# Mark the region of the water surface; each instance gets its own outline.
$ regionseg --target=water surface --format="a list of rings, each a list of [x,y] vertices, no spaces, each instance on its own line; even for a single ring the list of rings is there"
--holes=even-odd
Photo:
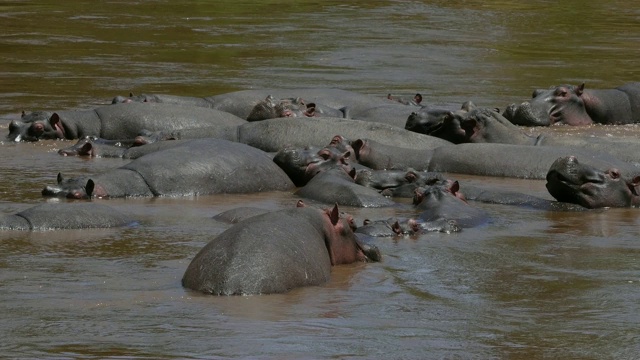
[[[491,213],[490,224],[456,234],[428,234],[415,238],[379,239],[377,243],[385,257],[382,263],[334,267],[330,283],[279,295],[236,297],[206,296],[183,289],[179,282],[190,260],[200,248],[226,227],[209,219],[217,213],[240,205],[278,209],[292,206],[297,198],[285,192],[169,199],[112,199],[105,203],[135,215],[140,225],[122,229],[45,232],[3,232],[0,237],[0,354],[7,357],[48,358],[280,358],[633,359],[640,353],[640,276],[637,209],[609,209],[572,213],[556,213],[506,206],[476,204]],[[116,95],[147,93],[204,96],[243,89],[273,87],[336,87],[378,96],[423,94],[427,103],[454,107],[469,99],[482,106],[499,107],[528,98],[533,90],[561,83],[586,83],[586,87],[612,87],[639,79],[640,10],[622,1],[470,1],[258,1],[118,1],[94,2],[20,1],[0,3],[0,129],[6,132],[9,120],[18,118],[21,111],[89,108],[108,103]],[[63,158],[56,151],[73,143],[65,140],[0,145],[0,211],[10,214],[44,201],[39,192],[61,172],[66,176],[92,174],[123,165],[124,160]],[[542,181],[485,178],[452,174],[463,183],[487,184],[549,198]],[[560,135],[638,136],[636,126],[547,129]],[[357,220],[394,216],[396,211],[348,208]]]

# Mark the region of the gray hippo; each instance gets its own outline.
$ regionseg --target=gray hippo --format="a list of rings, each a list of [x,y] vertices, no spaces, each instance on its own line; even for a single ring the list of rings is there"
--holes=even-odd
[[[303,187],[297,190],[295,194],[301,197],[314,200],[327,204],[335,203],[341,205],[359,207],[388,207],[396,205],[393,201],[387,198],[374,189],[356,184],[353,178],[340,168],[334,168],[320,173],[316,175]]]
[[[423,97],[420,93],[416,93],[411,99],[406,99],[405,97],[399,96],[394,96],[390,93],[387,95],[387,99],[392,100],[393,100],[402,104],[407,105],[421,106],[422,101]]]
[[[387,145],[402,147],[412,149],[432,149],[439,146],[452,145],[448,141],[431,136],[415,133],[399,127],[386,124],[360,120],[325,117],[314,118],[310,121],[298,118],[289,117],[250,122],[232,128],[219,126],[177,130],[172,132],[160,132],[152,135],[159,138],[186,139],[215,137],[246,144],[268,152],[277,152],[286,147],[295,148],[301,148],[310,146],[323,147],[327,145],[327,140],[338,134],[350,139],[365,138]]]
[[[411,113],[404,124],[404,128],[411,131],[437,137],[451,142],[456,144],[464,142],[465,132],[461,128],[459,122],[459,118],[477,107],[473,102],[468,101],[462,104],[460,110],[451,110],[442,108],[424,107],[417,111]]]
[[[579,162],[576,156],[559,157],[550,167],[546,179],[546,187],[550,194],[559,201],[578,204],[587,208],[619,207],[640,206],[640,176],[625,176],[623,172],[616,168],[608,168],[604,170]]]
[[[584,83],[578,86],[572,85],[565,85],[555,86],[547,90],[538,89],[533,92],[532,99],[524,102],[519,105],[510,104],[502,114],[514,124],[528,126],[547,126],[559,123],[571,125],[606,124],[628,124],[640,122],[640,83],[629,83],[613,89],[585,89]]]
[[[358,163],[374,170],[404,170],[411,168],[418,170],[425,170],[429,168],[433,151],[432,149],[419,149],[400,146],[387,145],[371,139],[359,138],[350,143],[355,155],[355,158]],[[442,145],[448,146],[452,146],[447,142]]]
[[[530,135],[524,132],[520,126],[515,125],[493,109],[481,108],[475,108],[467,112],[456,114],[442,120],[442,126],[437,127],[439,131],[428,131],[428,135],[436,136],[457,143],[496,143],[520,145],[570,147],[609,154],[622,161],[634,163],[640,163],[640,143],[635,139],[583,136],[553,136],[548,134]]]
[[[253,108],[247,118],[248,121],[259,121],[273,118],[290,117],[329,117],[348,118],[348,108],[344,107],[340,109],[335,109],[322,105],[311,102],[307,102],[301,98],[294,98],[280,99],[276,100],[273,96],[269,95],[264,100],[257,103]]]
[[[349,152],[332,151],[337,149],[333,147],[317,148],[318,147],[295,148],[287,148],[281,150],[274,155],[273,161],[288,175],[295,185],[299,187],[305,185],[315,176],[319,173],[334,168],[341,168],[346,173],[350,174],[353,170],[348,160],[350,156]]]
[[[191,140],[171,140],[161,141],[139,145],[135,143],[135,139],[131,141],[120,141],[108,140],[92,137],[85,137],[72,146],[58,150],[59,154],[65,156],[77,156],[100,157],[131,159],[136,159],[142,156],[150,153],[167,149],[178,146],[190,146],[198,142],[190,143]],[[127,146],[130,142],[134,142],[134,146]]]
[[[414,197],[415,190],[420,187],[430,186],[444,179],[441,173],[425,171],[417,171],[410,168],[406,170],[375,170],[366,168],[357,170],[355,180],[357,184],[376,189],[384,196],[393,197],[410,198]]]
[[[545,179],[550,165],[559,157],[574,155],[579,157],[591,165],[600,168],[616,167],[629,173],[638,173],[640,169],[629,163],[620,160],[608,154],[597,151],[593,151],[571,147],[538,146],[484,143],[469,143],[440,147],[434,150],[428,171],[445,172],[486,176],[509,177],[531,179]]]
[[[69,180],[66,187],[61,184],[62,176],[58,176],[58,186],[47,186],[43,191],[43,196],[92,197],[102,198],[107,197],[162,196],[191,196],[221,193],[245,193],[265,191],[290,190],[295,187],[289,178],[273,161],[270,155],[258,149],[242,144],[219,139],[199,139],[186,142],[182,145],[147,154],[123,166],[95,176],[83,177],[77,181]]]
[[[243,119],[247,119],[255,106],[269,96],[275,99],[294,99],[299,98],[304,99],[308,103],[322,104],[322,106],[332,109],[340,109],[347,108],[351,111],[360,112],[378,106],[389,104],[402,105],[389,100],[339,89],[327,88],[309,88],[287,89],[265,88],[267,89],[244,90],[200,98],[157,94],[145,94],[138,96],[123,97],[118,96],[113,99],[113,103],[134,102],[152,102],[185,106],[194,106],[212,108],[231,113]]]
[[[363,261],[379,258],[379,250],[375,249],[364,249],[355,236],[348,222],[340,216],[338,206],[325,210],[302,206],[294,208],[270,212],[252,217],[236,224],[215,238],[199,251],[188,266],[182,278],[182,285],[186,288],[214,295],[245,295],[283,293],[298,287],[320,285],[329,280],[332,266]],[[366,253],[373,253],[373,256],[367,256]]]
[[[443,224],[447,226],[455,225],[460,228],[474,227],[488,222],[489,217],[486,211],[476,207],[470,206],[463,195],[459,191],[460,187],[458,182],[454,180],[446,179],[425,188],[418,188],[413,199],[413,203],[420,212],[418,219],[432,227],[434,223]]]
[[[44,203],[27,209],[12,215],[5,215],[0,217],[0,230],[39,230],[74,229],[118,227],[132,225],[135,223],[129,216],[118,211],[106,205],[87,202],[82,203]]]
[[[164,104],[144,103],[126,103],[105,106],[89,110],[74,110],[50,112],[35,112],[23,115],[21,119],[10,122],[8,139],[12,141],[36,141],[40,139],[77,139],[87,136],[95,136],[110,140],[121,139],[133,139],[143,131],[174,131],[187,128],[218,127],[236,127],[247,122],[236,116],[219,110],[196,107],[184,107]]]

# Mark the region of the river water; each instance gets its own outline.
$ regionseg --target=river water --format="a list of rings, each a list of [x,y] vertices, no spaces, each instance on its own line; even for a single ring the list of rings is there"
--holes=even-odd
[[[635,359],[640,357],[640,254],[638,209],[609,209],[572,213],[556,213],[506,206],[476,204],[491,213],[490,224],[455,234],[427,234],[416,238],[380,239],[376,242],[384,255],[383,262],[334,267],[329,283],[274,296],[214,297],[187,291],[179,285],[183,273],[194,254],[225,227],[209,218],[236,205],[278,209],[290,206],[297,199],[286,192],[170,199],[111,199],[104,202],[133,215],[140,225],[121,229],[43,232],[5,232],[0,234],[0,356],[8,358],[245,358],[274,359],[327,358],[354,359]],[[18,118],[21,111],[90,108],[110,102],[112,96],[153,92],[201,97],[243,89],[271,87],[336,87],[378,96],[422,94],[428,104],[455,105],[471,99],[480,106],[499,107],[528,98],[533,90],[561,83],[585,82],[587,87],[613,87],[640,79],[640,9],[625,1],[411,1],[103,1],[0,1],[0,129],[6,133],[9,120]],[[68,176],[97,173],[123,164],[124,160],[65,158],[55,153],[71,141],[38,142],[0,145],[0,211],[9,214],[45,201],[39,194],[44,185],[54,183],[58,171]],[[454,176],[463,183],[488,184],[549,198],[542,181]],[[635,125],[615,128],[589,127],[578,131],[603,136],[639,136]],[[346,208],[358,219],[394,216],[394,210]]]

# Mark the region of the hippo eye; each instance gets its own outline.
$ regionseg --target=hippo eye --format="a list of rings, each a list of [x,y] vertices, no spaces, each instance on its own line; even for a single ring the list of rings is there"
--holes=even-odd
[[[621,177],[620,172],[616,169],[609,169],[607,172],[612,179],[617,179]]]

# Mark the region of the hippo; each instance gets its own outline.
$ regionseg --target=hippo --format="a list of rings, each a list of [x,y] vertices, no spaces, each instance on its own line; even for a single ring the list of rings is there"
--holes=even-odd
[[[508,144],[478,143],[468,143],[449,146],[444,146],[434,149],[428,171],[456,173],[473,175],[537,179],[545,179],[550,166],[559,157],[574,155],[579,157],[593,166],[606,168],[615,167],[630,173],[637,173],[640,169],[629,163],[619,160],[615,157],[605,153],[572,147],[516,145]]]
[[[437,137],[451,142],[455,144],[465,142],[465,132],[460,126],[460,117],[477,107],[472,101],[467,101],[461,105],[460,110],[452,110],[440,108],[424,107],[417,111],[411,113],[404,124],[404,128],[411,131]]]
[[[590,209],[606,207],[635,207],[640,205],[640,176],[625,176],[621,170],[611,167],[604,170],[579,162],[577,156],[567,156],[556,159],[550,167],[546,179],[546,188],[553,197],[559,201],[577,204]]]
[[[184,107],[164,104],[146,103],[123,103],[112,105],[104,106],[89,110],[45,112],[36,112],[23,115],[20,121],[15,120],[10,123],[8,139],[12,141],[36,141],[40,139],[77,139],[87,136],[95,136],[110,140],[125,139],[133,139],[143,131],[173,131],[186,128],[219,127],[234,127],[246,123],[246,120],[222,111],[197,107]]]
[[[570,125],[607,124],[628,124],[640,122],[640,83],[629,83],[613,89],[585,89],[584,83],[577,85],[561,85],[552,87],[547,90],[538,89],[533,92],[532,99],[524,102],[519,105],[511,104],[505,110],[503,115],[513,123],[517,125],[530,126],[547,126],[559,123]]]
[[[355,231],[356,235],[360,236],[362,234],[367,236],[376,238],[379,237],[392,237],[408,235],[416,235],[421,233],[418,223],[415,219],[407,218],[387,218],[389,219],[375,220],[365,219],[362,226],[357,227]]]
[[[56,187],[46,187],[42,192],[43,196],[92,197],[100,198],[113,197],[189,196],[223,193],[245,193],[265,191],[287,191],[295,187],[287,175],[273,161],[270,155],[246,145],[219,139],[198,139],[186,142],[182,145],[144,155],[123,166],[94,176],[82,177],[80,181],[70,181],[77,193],[69,193],[68,189]],[[84,179],[85,186],[78,188]]]
[[[250,145],[268,152],[276,152],[286,147],[326,146],[327,140],[332,138],[337,134],[349,139],[366,138],[387,145],[416,149],[432,149],[439,146],[452,144],[444,140],[429,136],[412,132],[398,127],[385,124],[351,119],[343,119],[320,117],[310,121],[303,121],[293,118],[279,118],[247,123],[238,127],[236,139],[228,139]]]
[[[353,114],[361,112],[371,108],[383,105],[397,105],[400,109],[403,105],[386,99],[340,89],[324,88],[277,89],[272,88],[268,89],[246,90],[216,95],[206,98],[210,101],[216,104],[215,108],[220,110],[229,112],[242,118],[246,119],[256,104],[270,95],[275,99],[298,98],[304,99],[308,103],[322,104],[322,106],[333,109],[340,109],[347,108],[349,112],[349,117],[354,118]]]
[[[136,159],[142,156],[150,153],[167,149],[179,146],[189,146],[191,140],[171,140],[161,141],[138,145],[137,138],[132,140],[133,145],[128,147],[125,145],[129,142],[123,141],[108,140],[92,137],[85,137],[70,147],[58,150],[59,154],[65,156],[78,156],[101,157],[132,159]]]
[[[320,285],[329,280],[332,266],[379,259],[379,252],[377,248],[364,250],[346,220],[341,217],[337,204],[333,208],[324,210],[305,206],[275,211],[255,216],[235,224],[212,240],[198,252],[188,266],[182,278],[182,287],[214,295],[249,295],[283,293],[299,287]],[[367,252],[375,254],[367,256]]]
[[[403,97],[399,97],[393,96],[389,93],[387,96],[387,99],[395,101],[405,105],[409,105],[420,106],[423,99],[422,95],[420,93],[416,93],[411,99],[407,99]]]
[[[136,138],[131,139],[113,140],[104,139],[96,136],[86,136],[81,138],[73,145],[63,149],[58,150],[58,153],[63,156],[80,156],[103,157],[121,157],[121,153],[123,153],[128,149],[135,146],[144,145],[137,142]]]
[[[413,203],[420,212],[418,219],[427,225],[428,228],[434,228],[434,223],[444,227],[463,228],[474,227],[488,222],[488,215],[484,210],[469,205],[464,197],[459,191],[460,187],[458,181],[446,179],[425,188],[418,188],[413,199]],[[420,224],[421,227],[425,226]]]
[[[513,124],[494,109],[480,108],[475,108],[464,113],[457,114],[448,122],[449,126],[441,126],[441,131],[427,133],[430,135],[440,137],[457,144],[462,143],[498,143],[519,145],[569,147],[609,154],[622,161],[633,163],[640,163],[640,143],[634,139],[598,138],[590,136],[582,136],[558,137],[547,134],[531,135],[523,131],[521,127]]]
[[[273,118],[290,117],[318,117],[322,116],[329,117],[348,118],[348,108],[344,107],[340,109],[334,109],[327,106],[305,101],[300,98],[274,99],[272,95],[268,95],[265,100],[258,102],[253,108],[247,118],[247,121],[259,121]]]
[[[356,184],[353,178],[342,169],[338,168],[334,168],[320,173],[313,177],[306,185],[295,192],[296,195],[304,198],[313,200],[328,204],[335,203],[341,205],[357,207],[387,207],[394,206],[395,202],[387,198],[374,189],[366,187]]]
[[[0,217],[0,230],[34,230],[39,231],[48,230],[71,229],[101,228],[120,227],[133,225],[136,223],[129,216],[118,211],[108,206],[91,202],[84,202],[80,203],[43,203],[11,215],[5,215]]]
[[[231,224],[235,224],[248,218],[270,212],[270,210],[254,207],[244,206],[235,208],[219,213],[213,217],[213,219],[224,223]]]
[[[357,170],[355,179],[357,184],[376,189],[384,196],[392,197],[411,198],[414,196],[415,190],[419,187],[431,186],[439,181],[444,180],[441,173],[424,171],[417,171],[410,168],[406,170],[383,170],[361,169]]]
[[[135,95],[131,92],[128,97],[120,96],[115,96],[112,100],[112,104],[139,102],[160,103],[184,106],[191,106],[209,108],[215,108],[214,102],[207,97],[198,97],[182,96],[162,94],[145,94]]]
[[[299,187],[306,185],[311,179],[319,173],[334,168],[341,168],[347,173],[351,173],[353,170],[348,160],[350,156],[349,152],[332,151],[336,147],[326,147],[321,149],[316,147],[307,147],[305,148],[285,148],[276,153],[273,160],[290,178],[295,185]]]
[[[505,190],[498,190],[492,187],[477,186],[466,184],[461,184],[460,189],[464,194],[464,198],[469,201],[483,203],[507,205],[529,208],[529,209],[549,211],[585,211],[587,209],[579,205],[542,198],[518,192]]]
[[[355,153],[355,158],[359,164],[375,170],[404,170],[412,168],[416,170],[425,170],[429,168],[433,151],[432,149],[419,149],[388,145],[379,142],[371,139],[360,138],[351,142],[351,146]],[[442,145],[451,145],[447,142]]]
[[[258,103],[263,102],[269,95],[274,99],[305,99],[306,103],[316,103],[316,111],[332,109],[337,110],[344,109],[359,112],[378,106],[388,104],[403,105],[389,100],[339,89],[323,88],[280,89],[272,88],[266,89],[244,90],[200,98],[196,97],[155,94],[145,94],[137,96],[130,95],[129,97],[116,96],[111,103],[147,102],[211,108],[231,113],[243,119],[247,119]]]

